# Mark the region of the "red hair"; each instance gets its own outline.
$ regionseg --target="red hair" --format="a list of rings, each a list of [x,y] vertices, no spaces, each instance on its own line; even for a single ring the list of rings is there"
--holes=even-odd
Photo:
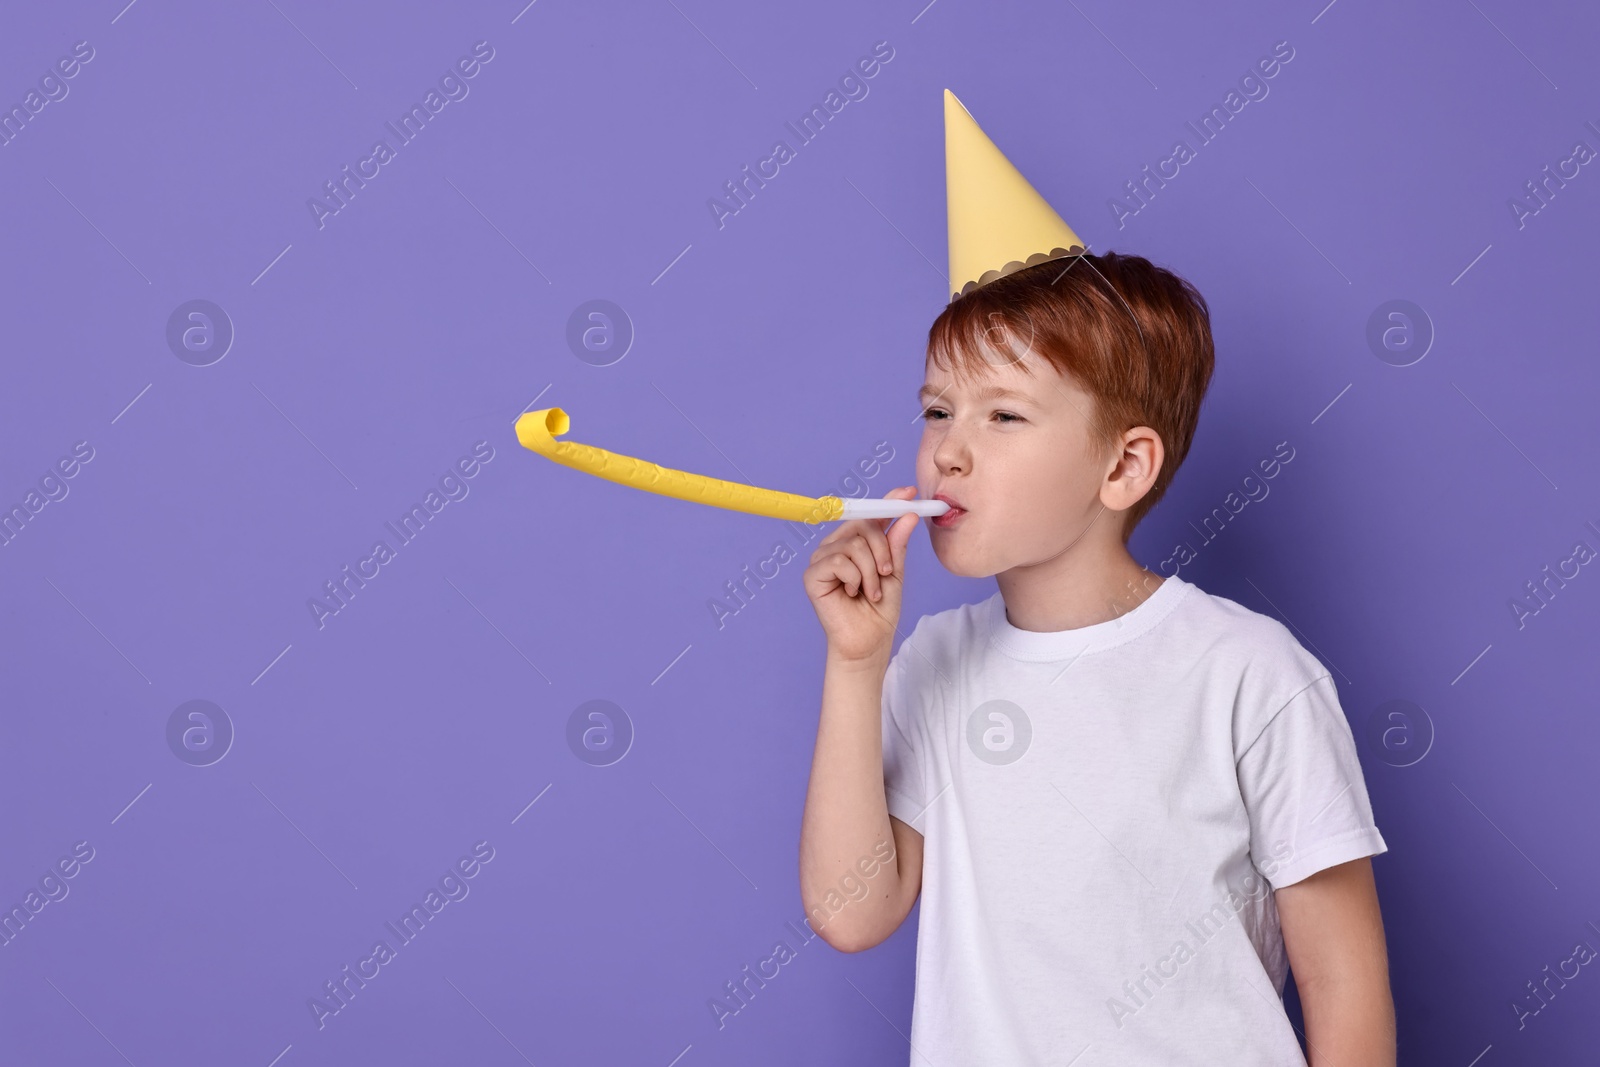
[[[1118,445],[1122,433],[1136,426],[1148,426],[1160,436],[1166,454],[1152,488],[1127,511],[1121,536],[1125,545],[1137,523],[1159,502],[1190,449],[1215,362],[1208,305],[1191,283],[1141,257],[1110,252],[1052,260],[1012,272],[953,300],[929,328],[927,359],[960,379],[979,378],[993,371],[993,356],[985,354],[985,346],[1036,353],[1095,399],[1089,439],[1096,460]],[[1020,358],[1017,365],[1028,375],[1034,372]]]

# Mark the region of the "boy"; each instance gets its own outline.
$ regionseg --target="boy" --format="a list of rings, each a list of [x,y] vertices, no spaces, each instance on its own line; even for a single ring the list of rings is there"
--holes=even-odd
[[[906,545],[919,518],[845,522],[819,544],[803,580],[829,642],[821,714],[799,850],[802,900],[821,936],[840,951],[862,951],[889,937],[922,894],[911,1060],[948,1067],[978,1064],[1227,1064],[1232,1067],[1307,1063],[1280,999],[1290,964],[1301,996],[1311,1067],[1394,1065],[1396,1053],[1385,944],[1369,858],[1385,851],[1331,675],[1278,621],[1138,565],[1125,548],[1134,525],[1158,502],[1189,449],[1214,361],[1207,306],[1187,282],[1137,256],[1092,256],[946,91],[952,301],[930,330],[916,486],[890,491],[889,498],[938,497],[953,507],[929,523],[933,552],[952,574],[997,578],[997,594],[920,620],[891,657],[902,600]]]

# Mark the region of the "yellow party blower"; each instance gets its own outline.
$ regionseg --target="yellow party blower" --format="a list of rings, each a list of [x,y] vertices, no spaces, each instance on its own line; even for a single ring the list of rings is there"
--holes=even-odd
[[[780,519],[814,524],[844,519],[871,518],[897,518],[908,513],[929,517],[944,514],[950,506],[941,500],[860,499],[831,496],[812,498],[684,472],[575,442],[554,440],[570,429],[570,418],[562,408],[548,408],[522,414],[515,423],[516,437],[524,447],[571,468],[627,486],[691,502]]]

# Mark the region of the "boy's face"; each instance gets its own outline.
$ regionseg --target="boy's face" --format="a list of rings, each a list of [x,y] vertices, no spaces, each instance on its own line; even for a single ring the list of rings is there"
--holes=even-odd
[[[1089,419],[1094,399],[1045,360],[1031,353],[1023,357],[1032,373],[1023,372],[1012,357],[989,350],[991,373],[974,381],[962,381],[928,361],[923,389],[924,429],[917,458],[918,495],[928,499],[940,493],[966,510],[926,521],[934,552],[947,571],[962,577],[987,577],[1018,567],[1042,562],[1064,552],[1095,520],[1114,530],[1122,517],[1120,512],[1101,513],[1100,491],[1111,462],[1089,457]],[[1008,390],[1016,395],[989,395],[995,390]]]

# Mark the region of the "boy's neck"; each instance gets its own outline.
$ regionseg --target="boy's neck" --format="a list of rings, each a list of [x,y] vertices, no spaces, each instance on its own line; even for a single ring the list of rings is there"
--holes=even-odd
[[[1118,540],[1108,543],[1080,543],[1060,555],[1039,564],[1014,568],[996,575],[1009,623],[1019,629],[1038,632],[1054,632],[1081,628],[1121,617],[1143,603],[1166,579],[1138,564]]]

